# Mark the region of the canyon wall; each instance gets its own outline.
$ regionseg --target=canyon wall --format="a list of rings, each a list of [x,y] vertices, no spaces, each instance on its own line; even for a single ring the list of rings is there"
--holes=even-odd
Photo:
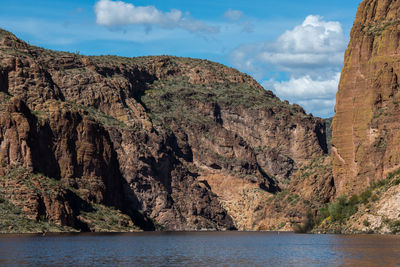
[[[345,60],[340,82],[332,127],[333,135],[332,141],[333,163],[333,172],[338,195],[345,194],[359,193],[375,182],[384,178],[390,172],[400,167],[400,97],[398,76],[400,72],[400,2],[388,0],[364,0],[359,6],[354,24],[351,33],[351,39],[345,55]]]

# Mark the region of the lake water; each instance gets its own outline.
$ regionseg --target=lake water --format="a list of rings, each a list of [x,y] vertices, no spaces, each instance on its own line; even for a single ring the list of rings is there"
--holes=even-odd
[[[230,232],[170,233],[155,233],[113,234],[90,234],[38,236],[30,235],[0,235],[0,265],[39,266],[137,266],[382,266],[400,266],[400,236],[359,235],[355,236],[329,235],[306,235],[286,233]]]

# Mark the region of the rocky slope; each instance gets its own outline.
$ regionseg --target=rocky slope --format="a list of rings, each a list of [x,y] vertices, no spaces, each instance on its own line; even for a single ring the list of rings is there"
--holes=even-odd
[[[274,198],[278,192],[296,187],[292,181],[297,170],[312,160],[327,153],[324,121],[306,114],[301,107],[281,101],[270,92],[265,90],[250,77],[235,70],[209,61],[163,56],[157,57],[125,58],[110,56],[89,57],[68,53],[51,51],[28,45],[7,31],[0,30],[0,157],[2,177],[0,192],[9,205],[19,206],[30,220],[43,220],[81,230],[99,231],[108,227],[96,228],[99,210],[111,210],[117,226],[135,229],[133,224],[145,229],[187,230],[196,229],[268,229],[272,227],[269,222],[271,215],[262,202],[250,200],[257,196],[261,199]],[[263,210],[256,219],[252,214],[255,210]],[[328,199],[334,185],[329,183]],[[27,182],[35,187],[20,185]],[[56,185],[48,187],[49,180]],[[126,214],[131,222],[126,224]]]
[[[301,227],[307,219],[307,217],[315,217],[319,216],[319,212],[325,205],[333,200],[336,192],[332,172],[331,156],[325,155],[314,159],[309,164],[303,165],[292,179],[287,189],[281,191],[265,200],[263,204],[257,208],[255,214],[259,219],[258,230],[268,229],[273,230],[289,231],[298,230],[297,228]],[[314,222],[308,229],[300,230],[300,232],[308,232],[314,226]]]
[[[352,195],[350,198],[343,195],[321,209],[317,217],[311,218],[317,224],[313,231],[317,233],[342,233],[346,234],[365,233],[396,234],[400,234],[400,207],[399,203],[400,197],[400,169],[390,173],[382,180],[373,184],[357,195]]]
[[[339,194],[343,193],[350,194],[360,192],[373,183],[386,177],[388,173],[400,167],[400,114],[399,103],[400,97],[398,76],[400,72],[400,39],[399,30],[400,25],[399,14],[400,2],[388,0],[364,0],[359,7],[351,34],[351,40],[345,55],[345,61],[337,96],[336,113],[332,122],[333,138],[333,151],[334,155],[333,166],[336,187]]]

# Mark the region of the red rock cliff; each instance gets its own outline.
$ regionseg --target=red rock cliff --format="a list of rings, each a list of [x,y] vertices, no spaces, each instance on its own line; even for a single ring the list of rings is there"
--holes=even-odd
[[[386,0],[364,0],[359,7],[351,34],[351,39],[345,55],[345,61],[337,95],[336,112],[332,123],[333,137],[332,141],[334,157],[333,164],[334,179],[338,194],[358,193],[375,181],[382,179],[389,172],[400,166],[400,97],[398,76],[400,71],[400,1]]]

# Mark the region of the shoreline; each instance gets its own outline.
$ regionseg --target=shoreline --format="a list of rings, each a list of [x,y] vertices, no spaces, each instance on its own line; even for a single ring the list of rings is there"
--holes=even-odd
[[[165,235],[174,234],[215,234],[215,233],[222,234],[231,233],[244,234],[276,234],[278,235],[283,234],[306,235],[326,235],[349,236],[400,236],[399,234],[383,233],[370,233],[366,232],[344,233],[315,232],[305,233],[297,233],[293,231],[230,231],[232,230],[224,231],[211,230],[209,231],[189,231],[143,231],[121,232],[65,232],[25,233],[0,233],[0,238],[9,237],[28,237],[51,236],[86,236],[127,235],[152,235],[167,234]]]

